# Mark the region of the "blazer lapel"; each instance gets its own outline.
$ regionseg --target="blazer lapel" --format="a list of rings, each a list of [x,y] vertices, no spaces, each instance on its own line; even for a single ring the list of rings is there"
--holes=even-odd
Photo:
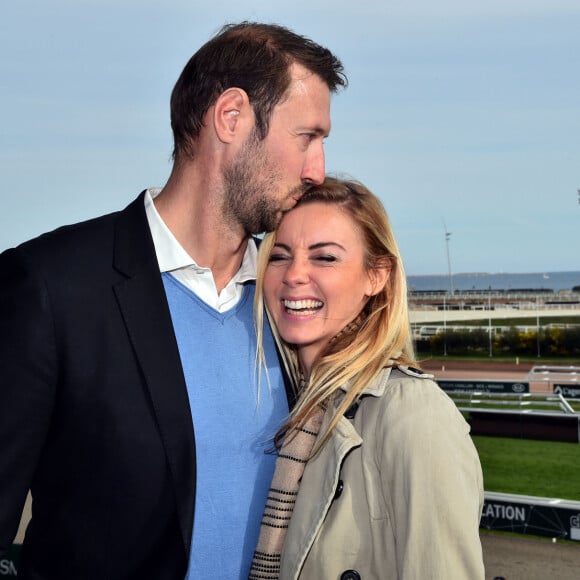
[[[179,518],[186,551],[189,555],[195,496],[195,441],[186,386],[168,305],[144,208],[143,193],[120,214],[116,229],[115,250],[115,267],[127,277],[117,285],[114,290],[152,402],[165,448],[176,491]]]

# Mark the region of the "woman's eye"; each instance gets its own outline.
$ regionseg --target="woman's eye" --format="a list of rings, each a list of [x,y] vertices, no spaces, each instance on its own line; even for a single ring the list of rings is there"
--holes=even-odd
[[[269,257],[269,261],[270,263],[275,262],[279,262],[287,259],[289,258],[285,255],[281,254],[271,254]]]
[[[326,262],[336,262],[337,260],[336,256],[328,255],[322,255],[320,256],[315,257],[316,262],[317,261]]]

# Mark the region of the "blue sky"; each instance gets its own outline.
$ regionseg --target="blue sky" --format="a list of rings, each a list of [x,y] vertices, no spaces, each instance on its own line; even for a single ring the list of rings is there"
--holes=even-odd
[[[50,229],[124,207],[145,187],[164,184],[170,172],[171,138],[168,101],[173,84],[192,53],[226,22],[248,19],[282,23],[329,47],[343,60],[351,84],[332,100],[333,129],[326,146],[328,171],[349,175],[365,183],[382,199],[392,219],[409,275],[448,273],[445,231],[451,232],[449,247],[452,272],[538,272],[580,269],[580,51],[580,3],[576,0],[377,0],[371,1],[317,0],[224,2],[219,0],[11,0],[0,8],[0,170],[1,186],[0,249],[11,246]]]

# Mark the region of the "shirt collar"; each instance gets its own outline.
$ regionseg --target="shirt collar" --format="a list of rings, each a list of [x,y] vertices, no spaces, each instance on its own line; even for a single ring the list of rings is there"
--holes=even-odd
[[[150,188],[146,191],[144,199],[146,215],[152,236],[160,272],[170,272],[191,267],[210,271],[210,269],[198,266],[195,261],[186,251],[178,241],[162,219],[157,210],[153,201],[160,192],[161,188]],[[257,265],[257,248],[254,238],[250,238],[240,268],[232,280],[237,283],[242,283],[256,279]]]

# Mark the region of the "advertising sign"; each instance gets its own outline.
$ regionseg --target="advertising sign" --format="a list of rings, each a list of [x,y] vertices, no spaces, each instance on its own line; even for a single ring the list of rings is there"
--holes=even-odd
[[[14,544],[8,551],[4,556],[0,557],[0,578],[17,578],[17,566],[18,558],[20,551],[20,545]]]
[[[554,394],[560,394],[567,398],[580,398],[580,385],[576,383],[577,384],[560,384],[556,383],[552,385]]]
[[[517,381],[475,380],[466,380],[446,379],[437,381],[440,387],[447,392],[472,392],[495,393],[511,393],[520,394],[529,392],[529,383]]]
[[[580,541],[580,502],[575,502],[556,499],[549,499],[503,494],[486,493],[480,526],[482,528],[515,533],[526,534],[562,539]]]

